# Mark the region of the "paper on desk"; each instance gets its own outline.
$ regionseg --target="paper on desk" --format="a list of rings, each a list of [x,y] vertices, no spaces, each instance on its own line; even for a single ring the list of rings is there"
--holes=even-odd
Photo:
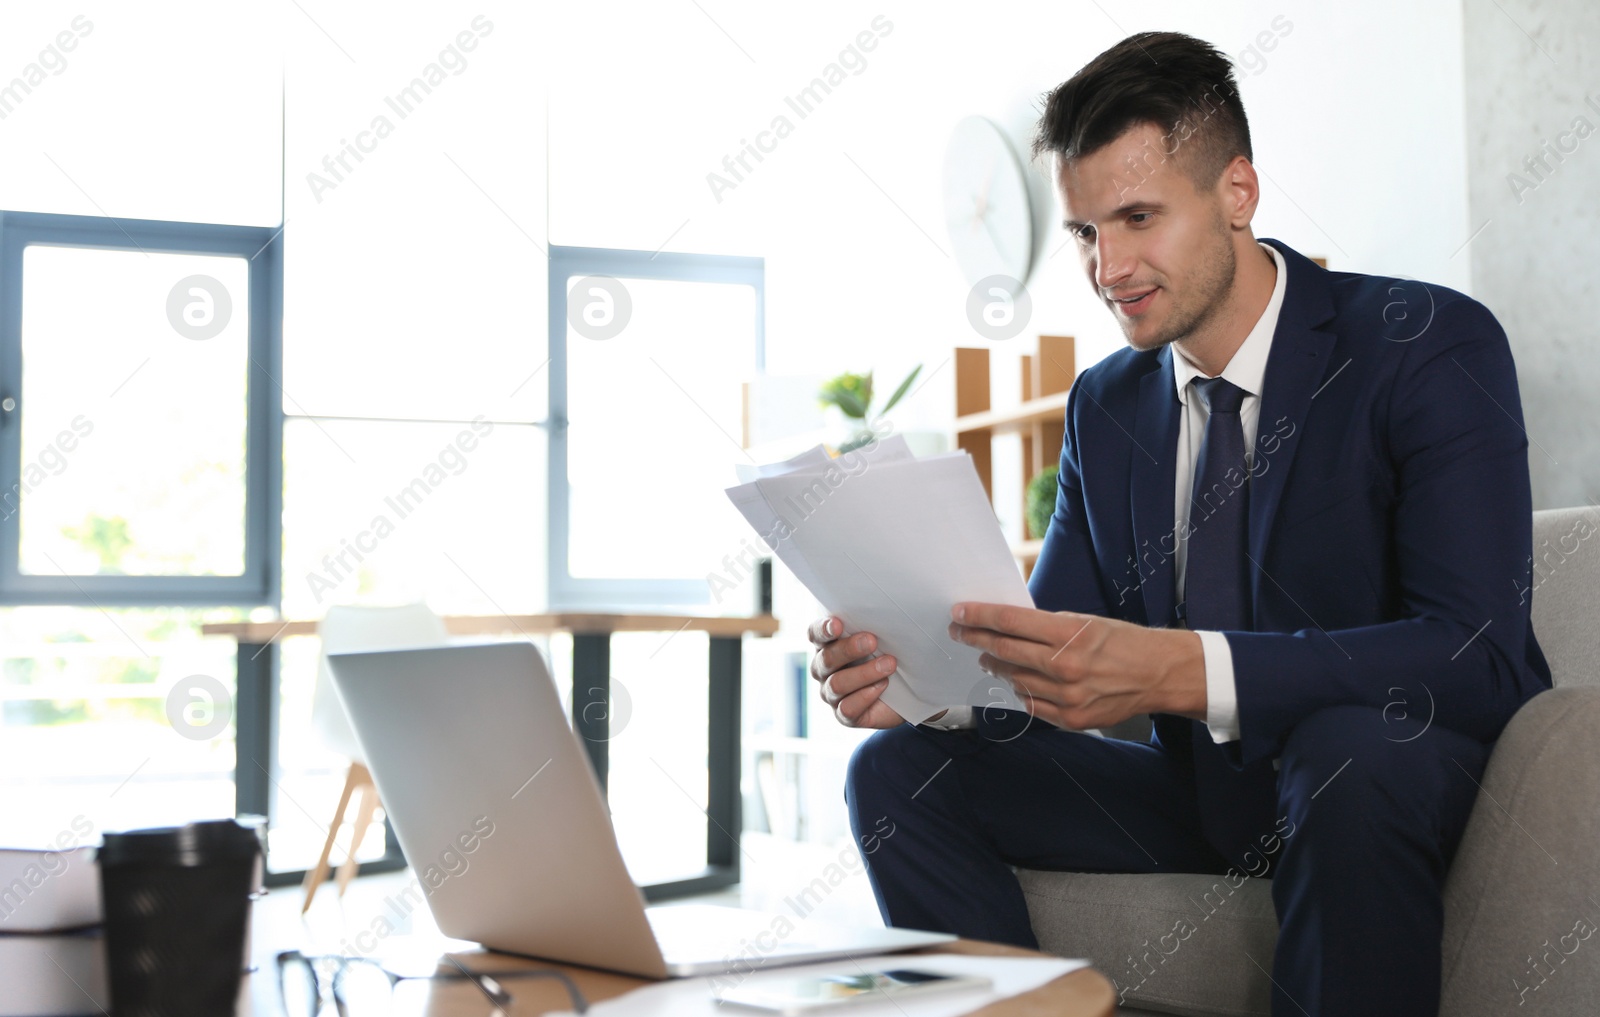
[[[726,1017],[736,1011],[715,1002],[714,992],[736,985],[753,986],[765,981],[909,968],[959,975],[981,975],[992,979],[993,988],[946,992],[922,998],[916,996],[854,1002],[839,1011],[857,1017],[957,1017],[997,1001],[1032,990],[1090,964],[1087,960],[1046,957],[999,957],[958,954],[919,954],[864,957],[767,970],[745,975],[730,974],[655,983],[591,1006],[587,1012],[594,1017],[656,1017],[667,1014],[677,1017]]]
[[[911,723],[919,723],[949,706],[986,706],[1022,710],[1022,703],[1007,681],[984,674],[977,664],[982,651],[949,638],[950,608],[959,601],[1035,606],[1001,532],[969,454],[962,451],[915,459],[897,434],[834,459],[820,447],[782,463],[759,468],[755,478],[726,492],[768,546],[831,613],[845,620],[846,636],[864,631],[876,634],[879,648],[871,656],[893,655],[898,666],[881,698]]]

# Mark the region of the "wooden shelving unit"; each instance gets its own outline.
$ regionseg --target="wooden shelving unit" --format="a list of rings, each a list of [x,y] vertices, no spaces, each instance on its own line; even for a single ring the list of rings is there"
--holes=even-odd
[[[1044,468],[1057,463],[1064,439],[1064,421],[1068,392],[1075,377],[1075,345],[1072,336],[1039,336],[1038,354],[1022,356],[1020,405],[1000,410],[991,410],[990,363],[988,348],[956,348],[956,397],[955,444],[969,453],[992,504],[1000,505],[993,487],[993,440],[996,435],[1015,433],[1021,437],[1023,476],[1022,489],[1000,496],[1015,498],[1025,520],[1026,483]],[[1011,547],[1027,578],[1040,551],[1042,540],[1026,540]]]

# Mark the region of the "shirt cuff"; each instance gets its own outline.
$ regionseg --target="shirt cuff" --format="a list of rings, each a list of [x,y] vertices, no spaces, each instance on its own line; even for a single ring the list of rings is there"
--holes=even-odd
[[[1239,740],[1240,736],[1236,689],[1231,648],[1224,634],[1216,631],[1198,631],[1203,651],[1207,697],[1206,724],[1215,743],[1222,743]]]
[[[924,721],[922,725],[939,730],[956,730],[972,728],[976,726],[972,706],[958,706],[950,708],[937,722],[931,721]]]

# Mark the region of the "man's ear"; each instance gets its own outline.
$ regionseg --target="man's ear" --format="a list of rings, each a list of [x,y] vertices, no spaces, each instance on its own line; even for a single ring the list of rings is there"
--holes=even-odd
[[[1252,163],[1242,155],[1237,155],[1224,168],[1217,182],[1218,193],[1224,218],[1230,227],[1237,229],[1247,228],[1251,223],[1259,201],[1259,180]]]

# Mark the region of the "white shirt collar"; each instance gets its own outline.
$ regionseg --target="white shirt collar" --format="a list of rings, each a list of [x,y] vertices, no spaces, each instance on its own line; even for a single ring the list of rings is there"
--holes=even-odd
[[[1282,254],[1270,245],[1261,243],[1261,247],[1271,253],[1276,265],[1276,278],[1272,295],[1260,318],[1223,370],[1221,376],[1250,395],[1260,396],[1267,361],[1285,293],[1287,276],[1286,264]],[[1180,403],[1187,405],[1188,384],[1194,377],[1208,377],[1182,353],[1174,342],[1172,347],[1175,386]]]

